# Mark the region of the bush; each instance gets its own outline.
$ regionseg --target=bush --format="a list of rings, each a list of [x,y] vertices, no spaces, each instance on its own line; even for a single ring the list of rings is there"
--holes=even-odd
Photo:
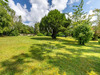
[[[98,39],[98,43],[100,44],[100,39]]]
[[[18,36],[19,34],[18,30],[13,30],[10,34],[10,36]]]
[[[38,33],[37,36],[45,36],[41,33]]]
[[[53,34],[49,32],[45,32],[44,35],[45,36],[51,36]]]
[[[98,40],[98,35],[94,34],[92,40]]]
[[[46,36],[51,36],[53,34],[51,33],[47,33]]]
[[[57,36],[62,37],[64,36],[64,33],[63,32],[59,32],[57,35]]]
[[[88,42],[89,42],[89,41],[92,37],[93,36],[93,32],[91,28],[91,26],[87,25],[79,25],[75,27],[74,30],[73,34],[76,39],[77,39],[79,44],[83,45]]]

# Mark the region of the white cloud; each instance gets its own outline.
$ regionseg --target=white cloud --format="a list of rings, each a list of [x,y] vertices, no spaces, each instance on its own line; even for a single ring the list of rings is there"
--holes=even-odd
[[[25,10],[27,7],[25,3],[24,6]]]
[[[94,10],[90,10],[88,14],[90,15],[94,14],[93,11]]]
[[[75,2],[79,2],[79,0],[70,0],[69,3],[69,4],[73,4]]]
[[[29,0],[29,1],[32,6],[30,9],[30,11],[28,11],[27,6],[25,3],[23,7],[20,3],[15,4],[13,0],[7,0],[9,1],[9,5],[14,11],[15,9],[16,15],[20,16],[19,15],[23,16],[22,17],[22,20],[24,24],[31,25],[33,26],[36,22],[40,22],[41,18],[48,14],[49,11],[54,9],[58,9],[61,13],[62,11],[63,10],[67,7],[68,1],[69,0],[52,0],[52,4],[53,5],[49,6],[48,0]],[[80,0],[70,0],[70,3],[78,2]]]
[[[73,14],[72,12],[67,13],[69,14],[65,14],[66,18],[71,18],[71,17]],[[69,17],[69,16],[70,16],[70,17]]]
[[[16,3],[18,4],[16,6],[13,0],[9,0],[9,5],[14,11],[15,9],[16,15],[20,16],[21,15],[22,16],[22,20],[24,24],[30,25],[34,25],[34,23],[39,22],[43,16],[44,17],[47,13],[48,15],[49,10],[48,12],[49,6],[48,1],[46,0],[41,1],[43,0],[30,0],[30,2],[32,5],[31,9],[30,7],[30,12],[26,9],[27,7],[25,3],[23,7],[20,3]],[[26,23],[24,22],[29,21],[29,23]]]
[[[27,19],[26,17],[27,17],[29,12],[28,11],[26,8],[26,5],[22,6],[21,6],[18,2],[16,6],[13,0],[9,0],[9,5],[14,11],[15,9],[16,15],[20,16],[21,14],[23,22],[28,20]]]
[[[90,10],[87,16],[92,15],[94,14],[93,10]],[[97,19],[96,15],[95,17],[94,15],[90,21],[95,21]]]
[[[47,13],[48,15],[49,10],[48,12],[49,6],[49,4],[47,0],[42,0],[44,1],[40,0],[30,0],[31,5],[32,3],[31,11],[29,12],[30,16],[30,21],[35,22],[39,22],[43,16],[44,17]]]
[[[64,10],[67,6],[67,4],[68,0],[52,0],[52,5],[50,9],[53,10],[54,9],[58,9],[60,11]]]
[[[86,4],[90,4],[92,1],[93,0],[89,0]]]

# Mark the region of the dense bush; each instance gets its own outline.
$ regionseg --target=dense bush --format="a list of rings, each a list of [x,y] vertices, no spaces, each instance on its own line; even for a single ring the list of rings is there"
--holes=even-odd
[[[74,30],[73,34],[76,39],[78,40],[79,44],[83,45],[89,41],[92,37],[93,36],[93,32],[91,28],[91,26],[87,25],[79,25],[75,27]]]
[[[49,32],[45,35],[47,36],[51,36],[53,34]]]
[[[10,36],[18,36],[19,34],[18,30],[13,30],[12,32],[11,30]]]
[[[45,36],[41,33],[38,33],[37,36]]]
[[[62,37],[64,36],[64,33],[63,32],[59,32],[57,35],[57,36]]]
[[[45,32],[44,34],[43,32],[44,36],[51,36],[53,34],[49,32]]]
[[[98,39],[98,43],[100,44],[100,39]]]
[[[94,34],[92,40],[98,40],[98,35]]]

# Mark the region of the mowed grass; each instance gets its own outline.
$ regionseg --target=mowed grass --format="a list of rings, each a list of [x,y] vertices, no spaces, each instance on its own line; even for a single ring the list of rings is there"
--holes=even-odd
[[[16,37],[0,37],[0,75],[100,75],[100,46],[97,41],[91,41],[84,46],[80,45],[77,44],[77,41],[70,37],[66,38],[62,37],[57,38],[56,40],[52,40],[51,37],[41,36],[42,37],[34,36],[29,37],[27,36],[18,36]]]

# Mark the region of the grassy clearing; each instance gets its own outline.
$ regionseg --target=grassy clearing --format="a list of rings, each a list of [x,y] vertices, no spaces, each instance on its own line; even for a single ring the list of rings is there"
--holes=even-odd
[[[100,75],[100,46],[97,41],[92,41],[88,43],[84,46],[78,45],[76,41],[72,38],[57,38],[57,40],[53,40],[49,37],[36,37],[38,36],[32,37],[23,36],[20,36],[16,37],[0,37],[0,75]]]

